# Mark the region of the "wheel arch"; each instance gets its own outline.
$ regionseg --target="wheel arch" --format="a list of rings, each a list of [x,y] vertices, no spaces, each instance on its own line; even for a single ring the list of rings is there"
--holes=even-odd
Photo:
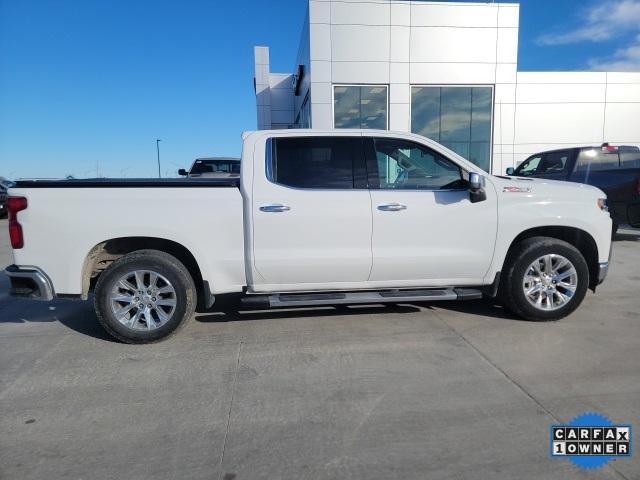
[[[589,288],[595,291],[598,282],[599,260],[597,244],[592,236],[587,232],[579,228],[567,226],[541,226],[528,229],[520,233],[511,242],[502,266],[502,271],[505,271],[506,266],[510,260],[515,248],[519,243],[528,238],[541,236],[559,239],[565,241],[578,249],[585,259],[589,269]]]
[[[204,280],[199,265],[191,251],[183,245],[175,241],[157,237],[119,237],[106,240],[95,245],[87,254],[84,261],[82,271],[82,298],[86,299],[89,292],[93,290],[99,276],[114,261],[127,254],[140,250],[150,249],[164,252],[177,258],[188,270],[195,284],[198,295],[198,306],[210,307],[213,299],[208,282]]]

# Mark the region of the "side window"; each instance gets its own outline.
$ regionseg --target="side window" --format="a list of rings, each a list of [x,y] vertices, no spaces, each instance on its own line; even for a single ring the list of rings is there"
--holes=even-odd
[[[535,174],[542,159],[542,155],[537,155],[526,160],[520,165],[517,168],[514,173],[515,176],[530,176]]]
[[[552,152],[545,154],[541,167],[537,170],[536,174],[545,174],[562,173],[566,171],[571,153],[570,151],[562,151],[560,152]]]
[[[371,188],[390,189],[423,190],[463,188],[461,169],[457,165],[436,152],[418,144],[402,140],[379,138],[374,138],[373,142],[377,169],[377,178],[371,174],[372,182]]]
[[[354,189],[354,163],[361,151],[359,138],[341,137],[277,137],[272,139],[271,161],[267,165],[267,175],[270,180],[281,185],[297,188],[330,189]]]
[[[620,152],[620,158],[621,168],[640,168],[640,152],[635,149],[622,150],[621,148]]]
[[[619,169],[619,157],[617,151],[603,151],[599,149],[588,149],[579,151],[574,172],[585,172],[598,170]]]

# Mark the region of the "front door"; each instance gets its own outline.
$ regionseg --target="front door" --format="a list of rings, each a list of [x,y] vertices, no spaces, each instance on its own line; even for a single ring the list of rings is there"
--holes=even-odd
[[[276,136],[266,141],[265,156],[257,155],[254,166],[252,216],[253,238],[253,283],[255,291],[276,291],[354,288],[367,280],[371,267],[371,233],[372,225],[370,195],[367,188],[361,136],[292,136],[289,132],[287,136]]]
[[[476,284],[482,282],[492,260],[497,227],[497,204],[495,190],[487,183],[487,200],[471,204],[465,175],[457,164],[426,146],[411,141],[389,138],[368,138],[366,142],[372,205],[373,227],[372,245],[373,265],[370,280],[374,282],[392,282],[398,285],[422,285],[426,286]]]

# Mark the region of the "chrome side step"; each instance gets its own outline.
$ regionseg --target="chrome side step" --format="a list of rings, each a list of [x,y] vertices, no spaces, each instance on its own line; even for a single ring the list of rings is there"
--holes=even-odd
[[[242,306],[250,308],[265,308],[329,305],[344,304],[363,304],[444,301],[480,299],[483,295],[480,289],[464,288],[449,288],[439,289],[425,289],[342,292],[295,293],[264,295],[248,295],[241,300]]]

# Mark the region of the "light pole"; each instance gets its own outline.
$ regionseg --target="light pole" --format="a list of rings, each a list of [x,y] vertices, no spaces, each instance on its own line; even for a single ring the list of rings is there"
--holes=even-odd
[[[160,139],[156,139],[157,154],[158,172],[158,178],[161,178],[160,155],[159,150],[159,142],[163,141]]]

